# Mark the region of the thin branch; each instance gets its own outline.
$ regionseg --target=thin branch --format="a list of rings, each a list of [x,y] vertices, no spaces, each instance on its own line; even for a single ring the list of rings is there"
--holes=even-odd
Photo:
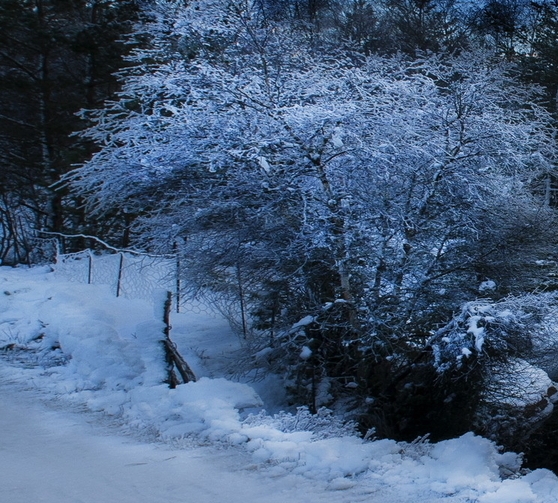
[[[38,231],[39,233],[49,235],[62,237],[67,238],[78,238],[91,239],[95,241],[108,249],[117,253],[122,253],[120,252],[128,253],[140,256],[145,256],[153,258],[172,258],[176,255],[173,254],[157,255],[144,252],[128,248],[117,248],[110,245],[96,236],[83,234],[74,234],[70,235],[62,233],[57,232],[43,231]]]

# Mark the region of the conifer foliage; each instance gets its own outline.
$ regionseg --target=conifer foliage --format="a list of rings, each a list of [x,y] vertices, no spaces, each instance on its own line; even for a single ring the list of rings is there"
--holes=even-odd
[[[91,154],[91,147],[70,135],[84,126],[75,114],[81,109],[99,106],[117,90],[117,82],[113,74],[122,64],[123,45],[118,41],[136,15],[137,7],[133,0],[116,1],[110,0],[3,0],[0,4],[0,259],[3,263],[33,262],[34,244],[32,240],[37,230],[58,231],[81,228],[85,225],[83,213],[76,209],[78,203],[63,191],[53,189],[53,184],[76,163],[81,162]]]

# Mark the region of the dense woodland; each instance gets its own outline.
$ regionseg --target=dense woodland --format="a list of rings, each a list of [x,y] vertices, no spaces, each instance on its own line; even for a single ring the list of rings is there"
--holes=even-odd
[[[40,239],[48,232],[95,235],[117,247],[180,255],[187,293],[212,299],[229,317],[247,346],[238,368],[253,375],[272,371],[282,376],[293,403],[314,411],[325,405],[358,420],[364,434],[410,440],[429,433],[433,439],[448,438],[472,429],[526,454],[531,465],[558,466],[558,416],[549,405],[556,390],[545,382],[558,378],[558,307],[556,142],[558,79],[558,1],[554,0],[151,0],[3,0],[0,6],[0,257],[5,265],[30,264],[41,260]]]

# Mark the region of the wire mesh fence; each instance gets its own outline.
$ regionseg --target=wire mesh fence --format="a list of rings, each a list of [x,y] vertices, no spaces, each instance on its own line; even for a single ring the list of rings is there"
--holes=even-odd
[[[140,299],[150,299],[155,290],[162,289],[171,291],[177,296],[177,271],[173,270],[174,264],[172,259],[146,256],[136,256],[126,253],[100,254],[87,250],[68,254],[59,254],[56,261],[57,274],[67,280],[81,283],[109,285],[115,296]]]
[[[54,262],[57,275],[67,281],[90,284],[99,284],[108,285],[115,296],[152,301],[154,292],[158,290],[164,290],[172,292],[176,311],[216,316],[217,311],[205,301],[185,295],[180,276],[180,263],[175,256],[159,256],[110,250],[95,250],[87,249],[72,253],[56,253]]]

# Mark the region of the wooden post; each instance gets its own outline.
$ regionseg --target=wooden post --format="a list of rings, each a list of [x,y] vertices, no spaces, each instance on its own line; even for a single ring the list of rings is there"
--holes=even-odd
[[[167,382],[170,388],[174,389],[180,382],[174,371],[174,363],[172,354],[169,350],[170,332],[170,313],[172,302],[172,296],[171,292],[167,292],[164,304],[163,319],[164,324],[163,333],[165,338],[161,341],[165,349],[165,358],[167,369]]]
[[[92,264],[93,258],[91,252],[91,250],[89,250],[88,253],[88,279],[87,284],[92,284]]]
[[[240,263],[237,259],[237,277],[239,293],[241,316],[243,335],[243,339],[247,339],[247,325],[245,309],[244,298],[242,283],[241,271],[240,267]]]
[[[175,287],[176,293],[175,291],[176,301],[176,312],[180,314],[181,290],[181,283],[180,279],[181,271],[180,250],[176,239],[173,244],[173,249],[175,254],[176,260],[176,270],[175,272],[176,276]]]
[[[167,290],[164,305],[163,318],[164,326],[165,324],[164,331],[165,339],[170,339],[170,315],[172,303],[172,293]]]
[[[170,388],[174,389],[180,382],[174,370],[175,365],[182,379],[183,383],[195,382],[196,378],[194,373],[179,352],[175,344],[171,341],[170,336],[171,325],[170,324],[170,315],[172,304],[172,293],[168,291],[165,299],[163,319],[164,325],[163,333],[165,338],[161,341],[165,349],[165,358],[167,365],[167,370],[168,376],[167,381]]]
[[[119,253],[120,257],[119,259],[118,274],[117,284],[116,293],[116,297],[119,297],[121,292],[121,287],[123,271],[123,266],[124,256],[122,252]]]

